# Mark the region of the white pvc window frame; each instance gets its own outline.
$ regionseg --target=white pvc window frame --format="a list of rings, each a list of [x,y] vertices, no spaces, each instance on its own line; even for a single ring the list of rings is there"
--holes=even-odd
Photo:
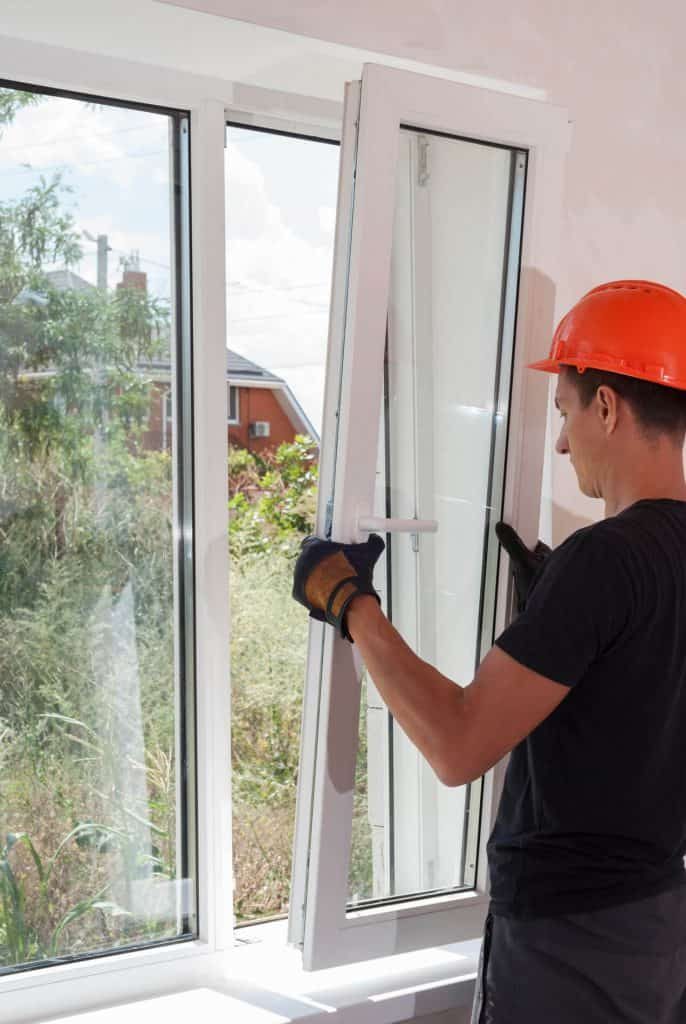
[[[361,84],[349,86],[344,119],[323,437],[317,533],[340,541],[364,540],[357,523],[372,512],[390,273],[397,146],[402,124],[527,151],[528,160],[511,398],[509,404],[509,434],[503,516],[531,543],[538,531],[547,390],[544,379],[524,372],[524,365],[546,349],[553,324],[554,288],[552,281],[558,248],[564,160],[570,136],[566,111],[552,105],[375,65],[366,65]],[[288,938],[302,948],[305,968],[317,969],[480,936],[488,901],[485,846],[494,818],[505,765],[499,765],[485,776],[476,883],[472,891],[350,912],[346,911],[360,692],[359,674],[351,646],[322,624],[311,624]],[[496,633],[506,625],[510,596],[509,574],[500,572],[496,610]]]

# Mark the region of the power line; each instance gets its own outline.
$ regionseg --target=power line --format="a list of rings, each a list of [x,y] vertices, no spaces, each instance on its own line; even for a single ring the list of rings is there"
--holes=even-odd
[[[106,164],[123,160],[144,158],[155,155],[159,155],[169,152],[166,150],[155,150],[138,153],[124,154],[119,156],[89,161],[78,161],[74,167],[63,162],[50,165],[46,165],[36,168],[32,167],[22,170],[13,170],[0,172],[0,177],[15,175],[35,174],[54,169],[72,170],[83,167],[90,166],[99,166]]]
[[[286,286],[278,286],[262,288],[244,288],[240,282],[227,282],[226,287],[227,292],[237,288],[241,289],[235,297],[239,297],[249,294],[261,294],[268,295],[276,293],[288,293],[298,290],[329,286],[330,281],[322,281]],[[139,255],[139,261],[169,271],[170,265],[161,263]],[[125,256],[129,255],[129,251],[113,246],[109,246],[110,250]],[[325,303],[318,306],[316,310],[328,310],[329,304]],[[286,313],[278,315],[289,315]],[[305,303],[305,300],[298,300]],[[312,302],[307,305],[314,305]]]
[[[160,263],[151,259],[142,257],[139,254],[138,258],[139,262],[148,264],[168,271],[171,269],[169,265]],[[126,257],[130,255],[130,250],[124,250],[115,246],[109,246],[110,250]]]
[[[228,324],[232,324],[277,319],[281,319],[294,316],[293,312],[281,312],[283,313],[259,315],[252,317],[232,318],[230,315],[227,319]],[[329,307],[322,307],[322,310],[308,310],[299,312],[296,316],[300,317],[310,315],[323,316]]]
[[[145,125],[116,129],[107,132],[93,133],[63,137],[58,137],[42,142],[30,143],[18,146],[6,146],[0,143],[0,152],[13,152],[26,149],[50,146],[57,144],[82,140],[90,140],[94,138],[106,138],[110,136],[137,131],[148,130],[149,126]]]
[[[226,286],[227,292],[236,287],[242,288],[238,295],[253,294],[268,294],[272,292],[287,292],[302,289],[329,286],[331,281],[322,281],[303,284],[287,286],[268,286],[265,288],[245,288],[239,283],[228,282]]]

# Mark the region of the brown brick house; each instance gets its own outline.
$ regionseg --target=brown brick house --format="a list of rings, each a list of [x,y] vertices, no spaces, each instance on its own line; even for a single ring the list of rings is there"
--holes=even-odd
[[[286,441],[292,441],[297,434],[307,435],[318,442],[317,433],[286,382],[282,379],[229,349],[227,353],[227,395],[229,442],[259,453],[267,448],[274,448]]]
[[[296,435],[306,435],[318,441],[317,433],[286,382],[282,379],[233,351],[227,348],[226,382],[227,392],[227,427],[229,443],[257,453],[278,447],[281,443],[293,441]],[[170,367],[168,363],[156,362],[141,367],[153,380],[148,432],[144,436],[144,447],[150,450],[166,450],[171,443],[172,409],[170,386]]]

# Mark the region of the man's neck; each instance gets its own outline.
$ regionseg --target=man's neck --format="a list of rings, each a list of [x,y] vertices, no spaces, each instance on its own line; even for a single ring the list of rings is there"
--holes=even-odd
[[[686,502],[686,482],[684,478],[683,463],[680,456],[678,461],[671,459],[671,465],[660,467],[659,463],[664,460],[657,459],[657,464],[653,466],[644,466],[642,472],[635,467],[631,474],[611,482],[605,491],[605,518],[618,514],[638,501],[643,500],[669,499]]]

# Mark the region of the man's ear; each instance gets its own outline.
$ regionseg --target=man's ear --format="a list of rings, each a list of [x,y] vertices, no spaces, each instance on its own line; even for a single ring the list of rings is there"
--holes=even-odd
[[[619,397],[614,389],[606,385],[601,385],[597,390],[595,398],[596,410],[603,430],[607,436],[613,433],[617,426],[618,415],[619,411]]]

